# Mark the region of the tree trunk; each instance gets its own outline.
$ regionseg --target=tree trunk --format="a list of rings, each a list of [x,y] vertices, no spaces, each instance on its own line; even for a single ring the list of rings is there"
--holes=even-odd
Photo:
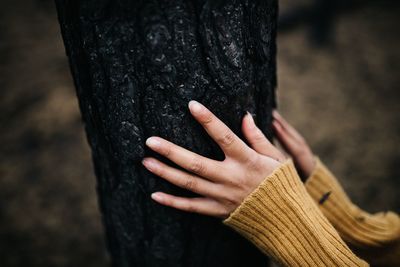
[[[179,195],[194,195],[164,181],[150,173],[142,167],[141,160],[146,155],[156,156],[144,146],[146,138],[153,135],[160,136],[205,156],[222,160],[222,152],[188,112],[187,103],[192,99],[200,101],[218,116],[240,136],[241,119],[246,110],[255,115],[256,121],[267,136],[271,137],[271,111],[275,104],[274,91],[276,81],[275,50],[277,7],[277,0],[244,0],[240,1],[204,0],[135,0],[56,0],[61,28],[93,157],[98,183],[99,202],[107,235],[108,246],[114,266],[266,266],[268,259],[247,241],[222,224],[219,219],[186,213],[162,206],[151,200],[150,193],[159,190]]]

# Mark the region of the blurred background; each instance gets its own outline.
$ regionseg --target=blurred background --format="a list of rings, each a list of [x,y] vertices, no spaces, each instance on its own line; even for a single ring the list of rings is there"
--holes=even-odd
[[[0,142],[0,266],[108,266],[109,262],[106,252],[100,216],[97,204],[95,177],[63,45],[53,2],[49,0],[2,0],[0,12]],[[398,1],[358,1],[306,0],[298,1],[280,0],[280,28],[278,40],[278,102],[281,113],[301,131],[314,150],[339,178],[354,202],[371,212],[387,210],[400,211],[399,187],[400,183],[400,144],[399,66],[400,62],[399,7]]]

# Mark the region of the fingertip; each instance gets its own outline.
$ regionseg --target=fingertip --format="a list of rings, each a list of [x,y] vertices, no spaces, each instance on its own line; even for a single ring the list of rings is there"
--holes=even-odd
[[[146,157],[142,159],[141,163],[146,166],[147,163],[149,159],[150,158]]]
[[[249,111],[247,111],[246,118],[250,124],[255,126],[255,124],[253,116]]]
[[[146,145],[151,148],[157,148],[161,146],[161,142],[160,141],[157,137],[153,136],[148,138],[147,138],[145,142]]]
[[[250,130],[254,128],[255,126],[254,118],[253,118],[252,114],[248,111],[246,111],[246,113],[244,117],[243,116],[242,127],[246,132],[246,130]]]
[[[192,101],[189,101],[188,105],[189,109],[191,112],[196,114],[200,112],[204,106],[195,100],[190,100]]]
[[[156,201],[158,202],[162,202],[164,201],[164,197],[162,193],[160,192],[155,192],[151,194],[151,198]]]
[[[202,104],[194,100],[191,100],[189,103],[189,108],[190,112],[195,119],[201,124],[203,125],[203,127],[207,124],[214,121],[215,115],[206,107]]]
[[[158,162],[154,158],[148,157],[147,157],[142,160],[142,164],[143,164],[145,168],[152,172],[155,172],[159,166]]]

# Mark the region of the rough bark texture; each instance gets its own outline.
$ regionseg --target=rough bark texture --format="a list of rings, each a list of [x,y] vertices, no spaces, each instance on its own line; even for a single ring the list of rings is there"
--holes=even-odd
[[[167,183],[148,172],[141,166],[141,159],[146,155],[153,155],[144,145],[146,138],[153,135],[161,136],[198,153],[216,159],[224,159],[221,151],[189,114],[187,106],[189,100],[197,99],[211,109],[240,136],[241,118],[246,110],[254,114],[257,122],[266,135],[270,137],[271,110],[274,106],[275,69],[275,45],[277,6],[277,0],[244,1],[186,0],[153,1],[103,0],[56,0],[61,28],[94,161],[98,184],[99,200],[113,264],[117,266],[265,266],[268,261],[255,247],[225,226],[217,219],[177,211],[157,204],[150,199],[150,193],[159,190],[181,195],[193,195]]]

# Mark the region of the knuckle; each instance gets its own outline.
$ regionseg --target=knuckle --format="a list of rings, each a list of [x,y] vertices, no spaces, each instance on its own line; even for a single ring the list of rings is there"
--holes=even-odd
[[[239,199],[235,194],[229,193],[231,194],[227,194],[224,198],[225,205],[228,207],[235,207],[239,205],[240,201],[237,200]]]
[[[246,178],[243,176],[244,177],[240,178],[235,181],[235,185],[238,190],[242,191],[246,190],[247,185],[246,182]],[[231,197],[233,202],[235,202],[238,198],[238,196],[236,195],[232,195]]]
[[[163,200],[163,204],[168,206],[175,207],[176,205],[175,201],[169,197],[164,197]]]
[[[218,141],[225,146],[229,146],[233,144],[234,143],[236,138],[235,139],[235,135],[232,131],[228,131],[224,133]]]
[[[165,178],[167,177],[167,173],[165,169],[163,169],[165,168],[161,166],[161,167],[156,168],[154,169],[154,173],[161,177]]]
[[[194,178],[190,177],[187,177],[185,180],[184,185],[183,183],[183,188],[190,191],[195,191],[197,187],[197,182]]]
[[[222,199],[230,201],[237,199],[236,193],[233,192],[240,190],[239,191],[246,189],[246,175],[244,174],[242,175],[235,175],[235,177],[232,177],[224,182],[224,187],[226,188],[221,188],[220,192],[222,193],[220,195]]]
[[[248,158],[246,162],[248,173],[249,174],[259,173],[264,167],[265,165],[262,160],[260,156],[261,155],[255,154],[251,156],[251,154]],[[245,181],[244,180],[243,185],[245,185]]]
[[[191,203],[188,203],[186,206],[186,211],[194,213],[197,212],[197,208]]]
[[[194,173],[202,173],[202,174],[206,172],[206,168],[203,161],[198,159],[194,158],[191,163],[189,167],[189,170]]]
[[[167,145],[164,150],[163,152],[164,156],[169,157],[171,155],[172,151],[172,147],[171,145]]]
[[[211,114],[205,114],[204,116],[203,123],[208,124],[212,122],[213,120],[213,115]]]
[[[252,168],[257,166],[259,159],[258,154],[254,153],[249,153],[249,155],[247,156],[245,161],[249,168]]]
[[[224,207],[219,209],[218,210],[216,216],[225,219],[223,218],[228,218],[230,215],[232,211],[228,207]]]
[[[226,181],[228,185],[235,187],[233,188],[240,187],[243,181],[242,178],[238,177],[232,177],[232,178]],[[228,194],[230,194],[229,192]]]

